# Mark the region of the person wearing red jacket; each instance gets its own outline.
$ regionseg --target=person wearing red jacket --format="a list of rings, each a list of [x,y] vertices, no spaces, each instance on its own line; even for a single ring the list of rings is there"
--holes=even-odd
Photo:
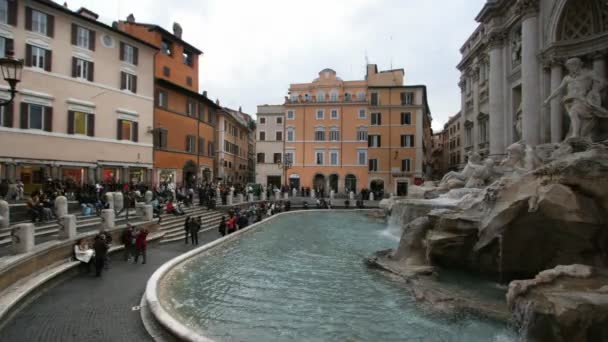
[[[228,234],[230,234],[236,231],[236,218],[233,214],[228,220],[227,222]]]
[[[142,264],[146,264],[147,239],[148,231],[144,228],[140,228],[136,236],[136,243],[135,241],[136,251],[135,258],[134,262],[137,263],[138,259],[139,256],[142,255]]]

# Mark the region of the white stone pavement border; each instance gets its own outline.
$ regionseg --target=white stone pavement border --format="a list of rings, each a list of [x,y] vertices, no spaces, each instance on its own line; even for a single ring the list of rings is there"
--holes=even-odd
[[[378,208],[371,208],[369,209],[319,209],[297,210],[279,213],[264,219],[251,225],[244,229],[231,234],[173,258],[158,268],[148,280],[141,304],[147,311],[141,314],[144,321],[144,325],[152,338],[157,342],[168,342],[167,335],[160,332],[154,327],[156,323],[175,337],[182,341],[197,342],[213,342],[213,340],[204,336],[205,331],[196,331],[187,326],[170,315],[162,306],[158,297],[158,292],[160,281],[167,275],[170,270],[196,256],[213,248],[238,238],[247,233],[279,217],[296,213],[315,212],[362,212],[378,210]],[[156,322],[148,321],[150,312]]]

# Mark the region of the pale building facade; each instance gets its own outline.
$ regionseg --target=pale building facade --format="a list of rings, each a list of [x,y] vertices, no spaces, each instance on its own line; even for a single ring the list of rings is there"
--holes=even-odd
[[[485,155],[502,156],[510,144],[521,140],[533,146],[543,143],[563,141],[570,124],[559,96],[548,105],[543,105],[544,100],[560,85],[567,72],[564,67],[565,60],[574,57],[582,58],[586,68],[594,70],[596,74],[605,79],[608,75],[606,69],[606,52],[608,48],[608,3],[598,0],[494,0],[487,2],[476,18],[480,25],[461,48],[462,60],[458,66],[462,73],[460,85],[462,90],[462,124],[465,128],[463,151],[478,151]]]
[[[285,184],[283,167],[282,166],[284,161],[285,135],[284,129],[285,123],[285,108],[281,105],[260,105],[257,109],[256,151],[256,183],[269,186],[273,185],[279,187]]]
[[[326,194],[333,190],[339,193],[358,192],[365,188],[379,194],[391,193],[405,195],[409,184],[420,183],[424,179],[426,166],[425,149],[431,147],[430,112],[427,100],[426,86],[403,86],[405,72],[401,69],[378,72],[376,65],[367,65],[367,73],[364,80],[342,81],[332,69],[323,69],[312,83],[291,84],[285,106],[285,153],[293,162],[293,166],[288,172],[288,183],[294,187],[309,187]]]
[[[221,182],[228,184],[245,184],[252,181],[251,176],[252,172],[251,167],[251,162],[252,154],[251,149],[255,148],[252,142],[253,137],[251,124],[249,115],[244,113],[239,109],[238,111],[224,107],[216,112],[217,116],[216,134],[217,148],[215,155],[217,156],[217,167],[215,173]]]
[[[0,16],[0,52],[3,56],[8,50],[14,50],[15,58],[23,58],[25,62],[21,83],[18,84],[18,93],[12,105],[1,109],[0,128],[0,177],[14,181],[20,179],[25,183],[28,192],[38,187],[47,179],[70,179],[79,184],[101,181],[113,182],[150,181],[152,165],[152,135],[147,132],[152,128],[153,96],[153,60],[156,50],[153,46],[97,21],[97,15],[85,9],[74,12],[51,1],[14,1],[0,0],[0,7],[8,9],[6,17]],[[0,90],[0,96],[8,98],[7,86],[3,83]]]

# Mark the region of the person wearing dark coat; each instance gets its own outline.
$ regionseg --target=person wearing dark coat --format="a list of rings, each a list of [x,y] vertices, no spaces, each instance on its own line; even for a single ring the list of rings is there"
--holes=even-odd
[[[194,218],[190,220],[189,225],[189,229],[191,240],[191,244],[194,245],[198,245],[198,233],[200,229],[200,227],[199,222],[195,219]]]
[[[140,228],[136,235],[136,252],[134,262],[136,264],[140,255],[142,256],[142,264],[146,264],[147,238],[148,233],[147,229],[143,228]]]
[[[124,260],[127,261],[132,257],[134,257],[135,253],[135,237],[134,233],[133,228],[129,223],[127,227],[123,233],[121,239],[124,246]]]
[[[190,230],[190,220],[191,220],[189,216],[187,216],[184,224],[185,236],[185,244],[188,244],[188,238]]]
[[[223,236],[227,235],[226,234],[226,220],[225,216],[222,216],[218,229],[220,234]]]
[[[106,243],[100,235],[95,238],[94,246],[95,256],[95,263],[96,277],[100,277],[102,273],[104,267],[105,261],[107,255],[108,247]]]

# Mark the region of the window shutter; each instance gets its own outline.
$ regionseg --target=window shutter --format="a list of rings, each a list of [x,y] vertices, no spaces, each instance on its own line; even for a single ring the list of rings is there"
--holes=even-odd
[[[87,62],[88,68],[88,81],[93,82],[94,82],[94,63],[92,62]]]
[[[138,65],[138,49],[137,47],[133,47],[133,63],[134,65]]]
[[[44,130],[48,132],[52,132],[53,130],[53,108],[51,107],[44,107],[44,123],[45,121],[44,127],[45,125]]]
[[[119,52],[120,56],[119,56],[121,61],[124,61],[124,57],[125,45],[123,42],[120,42],[120,47]]]
[[[377,115],[377,125],[382,125],[382,115],[383,114],[379,113]]]
[[[382,146],[381,139],[381,135],[377,135],[378,139],[378,146],[376,147],[380,147]]]
[[[50,15],[47,14],[47,36],[52,38],[53,36],[54,38],[54,16]]]
[[[133,132],[132,139],[133,142],[138,142],[138,137],[139,133],[138,122],[133,122],[132,125]]]
[[[10,0],[7,2],[8,16],[8,21],[7,19],[8,24],[13,26],[17,26],[17,0]]]
[[[32,46],[28,44],[26,44],[26,49],[25,64],[26,66],[31,67],[32,65]]]
[[[160,103],[159,100],[160,102],[159,89],[157,88],[155,88],[155,92],[154,96],[155,100],[155,105],[159,107],[160,107]]]
[[[23,103],[22,101],[21,105],[20,122],[20,128],[23,129],[28,129],[29,125],[28,118],[28,111],[29,107],[27,103]]]
[[[73,45],[77,45],[77,25],[73,24],[71,26],[71,44]]]
[[[123,90],[126,88],[126,74],[125,72],[121,72],[121,84],[120,89]]]
[[[405,92],[401,92],[400,95],[401,104],[405,104],[405,97],[406,93]]]
[[[122,121],[123,120],[119,119],[117,121],[117,140],[122,140]]]
[[[410,147],[415,147],[415,145],[414,136],[412,135],[410,135],[410,139],[411,145]]]
[[[4,121],[3,125],[6,127],[12,128],[13,126],[14,106],[14,103],[12,102],[5,107],[5,112]]]
[[[153,130],[153,146],[156,148],[160,147],[160,131],[158,128]]]
[[[96,32],[92,30],[89,30],[89,48],[91,51],[95,51],[96,45]]]
[[[368,170],[371,171],[373,170],[373,164],[371,158],[368,162]]]
[[[72,57],[72,77],[76,78],[78,76],[77,73],[77,59],[76,57]]]
[[[45,68],[44,66],[45,71],[50,72],[51,72],[52,68],[52,51],[48,50],[45,50]]]
[[[191,137],[188,135],[186,136],[185,145],[185,150],[186,152],[190,152],[189,149],[189,142]]]
[[[161,130],[162,134],[161,136],[160,143],[161,147],[166,149],[167,147],[168,130]]]
[[[6,55],[13,54],[14,56],[14,41],[15,40],[6,38],[5,41],[5,53]]]
[[[68,115],[67,132],[69,134],[74,134],[74,125],[75,115],[74,111],[68,111]]]
[[[372,145],[372,140],[373,136],[372,135],[368,135],[368,147],[371,147]]]
[[[201,155],[205,154],[204,153],[205,147],[205,139],[203,138],[199,138],[198,154]]]
[[[132,84],[132,91],[133,93],[137,93],[137,76],[133,75],[132,78],[133,83]]]
[[[32,10],[30,7],[26,7],[26,13],[25,28],[26,30],[31,31],[32,29]]]
[[[93,114],[88,114],[87,117],[87,135],[91,137],[94,137],[95,135],[95,115]]]

